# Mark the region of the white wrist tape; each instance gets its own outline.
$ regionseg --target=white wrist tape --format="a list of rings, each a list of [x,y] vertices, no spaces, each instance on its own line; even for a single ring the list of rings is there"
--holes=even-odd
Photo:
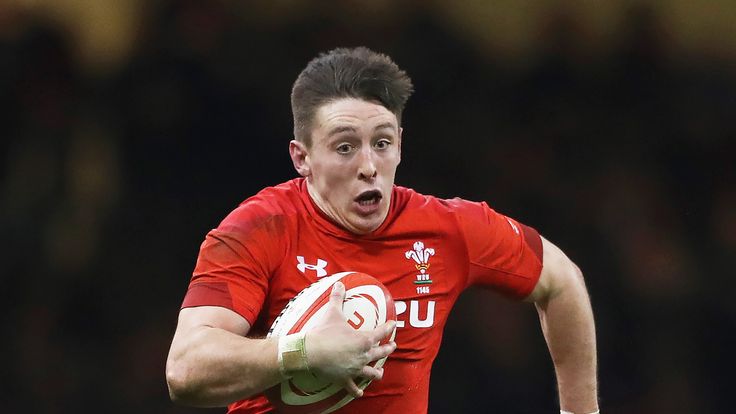
[[[280,372],[283,378],[292,378],[296,373],[308,371],[309,367],[306,355],[305,344],[305,333],[302,332],[279,337],[278,346],[278,360]]]
[[[575,414],[575,413],[563,410],[562,411],[561,409],[560,414]],[[587,414],[600,414],[600,410],[596,410],[596,411]]]

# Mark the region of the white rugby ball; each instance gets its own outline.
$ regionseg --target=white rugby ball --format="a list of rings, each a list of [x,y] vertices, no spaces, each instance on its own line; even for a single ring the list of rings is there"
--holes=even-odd
[[[315,327],[320,325],[326,311],[332,287],[339,280],[344,284],[346,293],[343,305],[343,312],[349,325],[358,330],[370,330],[387,321],[396,319],[395,307],[391,294],[381,282],[369,275],[357,272],[342,272],[321,279],[303,290],[288,303],[274,322],[266,337],[278,337],[299,332],[306,332]],[[283,381],[265,392],[266,396],[279,412],[290,414],[330,413],[349,403],[353,398],[340,385],[334,384],[311,373],[304,373]],[[372,381],[365,379],[356,383],[361,389],[365,389]],[[386,358],[373,362],[374,367],[382,368]],[[382,344],[394,340],[395,328],[390,337],[383,340]]]

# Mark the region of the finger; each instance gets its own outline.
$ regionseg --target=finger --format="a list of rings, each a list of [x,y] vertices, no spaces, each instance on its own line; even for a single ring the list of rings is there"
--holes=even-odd
[[[347,392],[355,398],[360,398],[363,394],[363,390],[360,389],[356,384],[352,378],[348,378],[347,382],[346,382],[344,387]]]
[[[361,377],[374,380],[381,380],[383,376],[383,368],[376,368],[369,365],[365,365],[361,371]]]
[[[389,337],[396,327],[396,321],[390,320],[385,323],[380,325],[374,329],[371,335],[372,342],[376,343],[379,342],[385,338]]]
[[[369,361],[373,361],[388,357],[391,353],[395,351],[396,347],[396,343],[392,341],[388,343],[370,349],[367,354]]]

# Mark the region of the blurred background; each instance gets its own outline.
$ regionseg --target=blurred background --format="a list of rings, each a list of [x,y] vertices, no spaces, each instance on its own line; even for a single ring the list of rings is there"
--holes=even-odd
[[[599,338],[601,403],[604,413],[718,413],[732,409],[730,383],[736,363],[736,277],[736,3],[731,0],[696,2],[685,0],[582,2],[560,0],[432,1],[343,1],[3,0],[0,5],[0,227],[3,237],[1,283],[3,339],[0,343],[0,410],[4,413],[175,413],[224,412],[179,408],[168,401],[163,367],[179,309],[203,236],[246,196],[295,176],[287,152],[292,126],[288,92],[298,73],[315,54],[339,46],[365,45],[390,55],[414,80],[416,91],[405,110],[403,157],[397,182],[437,196],[485,200],[497,210],[533,226],[568,253],[584,270],[596,314]],[[433,371],[429,412],[552,413],[557,409],[553,371],[533,307],[471,290],[462,296],[447,326],[444,343]]]

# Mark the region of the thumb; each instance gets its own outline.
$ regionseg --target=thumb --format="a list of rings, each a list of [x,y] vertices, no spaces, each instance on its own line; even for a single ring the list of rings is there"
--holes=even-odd
[[[332,305],[338,307],[338,309],[342,310],[342,306],[345,298],[345,287],[342,282],[338,281],[333,285],[329,300]]]

